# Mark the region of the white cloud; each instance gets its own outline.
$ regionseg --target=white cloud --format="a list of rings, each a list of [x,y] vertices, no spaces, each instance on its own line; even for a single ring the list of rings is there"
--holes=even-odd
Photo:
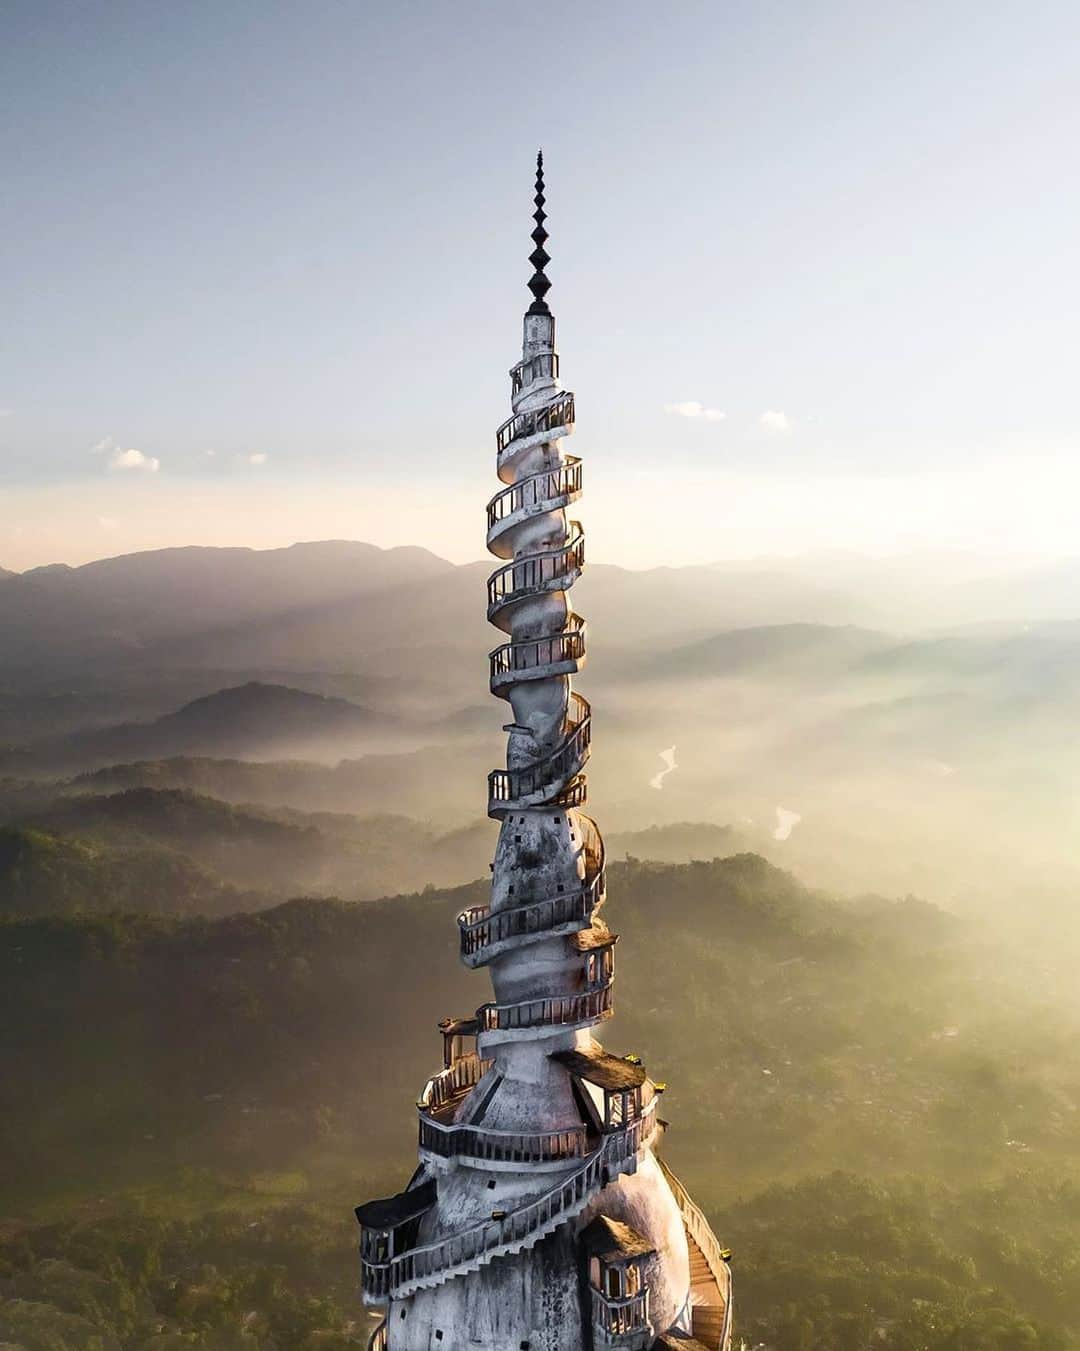
[[[767,431],[777,433],[786,433],[791,430],[791,421],[783,411],[766,410],[761,415],[759,420],[761,427]]]
[[[263,452],[256,452],[246,456],[246,462],[251,465],[256,466],[261,466],[266,464],[268,460],[268,455]]]
[[[122,471],[131,470],[157,474],[161,466],[160,460],[146,455],[138,449],[131,448],[122,450],[118,448],[113,450],[109,460],[109,469],[115,471]]]
[[[722,421],[727,415],[721,410],[705,406],[698,401],[691,400],[681,402],[666,404],[663,409],[668,414],[692,419],[699,418],[710,421]]]
[[[103,438],[94,444],[90,449],[90,454],[102,454],[112,450],[115,446],[114,438],[110,435]]]

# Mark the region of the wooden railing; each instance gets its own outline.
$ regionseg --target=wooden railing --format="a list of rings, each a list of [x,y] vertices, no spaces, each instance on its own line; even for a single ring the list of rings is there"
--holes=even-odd
[[[547,674],[550,668],[565,665],[573,671],[585,656],[586,623],[578,614],[569,613],[562,631],[551,636],[513,641],[498,647],[489,654],[489,680],[493,693],[518,679],[528,679]]]
[[[591,712],[588,702],[579,694],[571,692],[565,726],[567,733],[566,739],[552,754],[521,768],[491,771],[488,778],[489,808],[531,799],[535,800],[549,790],[560,787],[581,771],[589,755],[591,743]]]
[[[526,386],[535,380],[545,378],[556,380],[559,374],[559,358],[556,352],[544,352],[518,363],[509,371],[512,383],[512,396],[516,396]]]
[[[515,940],[532,941],[541,940],[548,933],[566,926],[587,927],[593,912],[604,899],[605,879],[602,870],[580,889],[511,908],[493,911],[488,907],[473,907],[458,916],[462,957],[466,960],[479,957],[486,960],[505,944],[512,944]],[[478,965],[479,961],[471,961],[469,965]]]
[[[492,1064],[492,1060],[482,1059],[475,1051],[456,1058],[452,1065],[433,1076],[428,1080],[418,1100],[419,1105],[430,1111],[437,1110],[476,1086]]]
[[[551,996],[510,1004],[487,1004],[477,1010],[483,1032],[510,1031],[543,1027],[570,1026],[608,1016],[613,1010],[612,976],[608,975],[604,983],[598,988],[571,995]]]
[[[389,1261],[373,1261],[361,1255],[361,1284],[362,1298],[365,1304],[376,1305],[385,1305],[390,1297],[391,1281],[391,1269]]]
[[[610,1298],[594,1287],[590,1287],[592,1298],[592,1319],[595,1339],[601,1344],[613,1344],[633,1333],[647,1328],[649,1295],[648,1286],[635,1294],[624,1298]]]
[[[579,458],[568,456],[566,462],[560,466],[531,475],[516,482],[496,495],[487,505],[487,526],[489,531],[507,517],[518,512],[563,500],[568,501],[580,495],[582,490],[582,464]]]
[[[605,848],[601,834],[592,818],[580,813],[578,817],[581,826],[583,850],[586,861],[586,875],[591,877],[603,874],[605,866]]]
[[[722,1351],[730,1344],[732,1316],[731,1281],[731,1271],[722,1248],[702,1210],[693,1200],[684,1185],[662,1159],[657,1159],[678,1204],[686,1230],[700,1249],[724,1304],[723,1330],[719,1345]]]
[[[443,1125],[421,1112],[419,1119],[419,1144],[421,1149],[444,1158],[462,1156],[487,1162],[544,1163],[582,1159],[587,1152],[587,1135],[584,1125],[566,1130],[535,1133],[491,1131],[469,1125]]]
[[[584,539],[579,522],[570,522],[571,537],[563,547],[530,555],[514,561],[492,574],[487,583],[489,621],[503,607],[532,595],[555,589],[563,589],[556,585],[579,573],[584,566]]]
[[[543,432],[551,431],[563,427],[572,428],[575,418],[574,395],[566,392],[552,402],[538,409],[514,415],[501,424],[496,433],[497,453],[502,454],[514,441],[523,440]]]
[[[389,1264],[388,1291],[393,1298],[403,1298],[422,1287],[435,1285],[478,1268],[496,1257],[530,1246],[582,1211],[592,1196],[620,1174],[635,1169],[645,1119],[639,1119],[624,1129],[605,1135],[603,1142],[574,1173],[529,1204],[504,1214],[495,1212],[490,1220],[428,1245],[412,1249],[393,1258]]]

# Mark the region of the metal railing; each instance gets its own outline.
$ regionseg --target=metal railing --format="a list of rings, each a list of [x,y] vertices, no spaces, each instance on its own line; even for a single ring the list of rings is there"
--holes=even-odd
[[[647,1328],[649,1295],[648,1286],[633,1295],[621,1298],[610,1298],[594,1287],[590,1287],[592,1298],[592,1321],[597,1340],[603,1343],[614,1343],[629,1335]]]
[[[497,494],[487,505],[487,523],[488,531],[512,514],[531,508],[536,508],[565,499],[569,501],[582,493],[582,463],[578,457],[568,457],[564,464],[523,478]],[[554,511],[554,505],[546,508]]]
[[[552,402],[538,409],[513,415],[498,427],[496,434],[497,451],[500,455],[515,441],[526,439],[540,433],[573,426],[575,418],[574,395],[566,391]]]
[[[521,768],[491,771],[488,778],[489,808],[534,798],[548,790],[564,784],[581,771],[589,756],[591,744],[591,712],[588,702],[576,692],[571,692],[565,725],[567,733],[565,741],[550,755]]]
[[[561,547],[536,553],[509,563],[492,574],[487,583],[488,613],[489,621],[502,607],[532,595],[546,591],[564,589],[559,584],[579,573],[584,566],[584,538],[579,522],[570,522],[571,538]]]
[[[419,1119],[419,1145],[421,1149],[444,1158],[462,1156],[487,1162],[542,1163],[574,1160],[586,1156],[588,1143],[585,1125],[566,1130],[534,1133],[491,1131],[468,1125],[442,1125],[421,1112]]]
[[[565,664],[576,667],[585,657],[586,624],[584,619],[575,613],[569,613],[562,631],[548,637],[512,641],[497,648],[489,654],[489,681],[493,691],[518,679],[528,679],[544,673],[548,668]]]
[[[516,364],[509,372],[512,383],[512,396],[516,396],[527,385],[538,379],[557,379],[559,375],[559,355],[553,351],[542,353]]]

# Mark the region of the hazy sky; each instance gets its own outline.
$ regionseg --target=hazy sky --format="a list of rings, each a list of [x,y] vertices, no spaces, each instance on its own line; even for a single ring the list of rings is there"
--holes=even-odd
[[[481,3],[49,3],[5,4],[0,21],[0,224],[5,242],[0,343],[0,565],[18,568],[182,542],[271,544],[329,536],[424,544],[455,559],[482,555],[483,503],[495,488],[493,431],[508,411],[507,367],[517,358],[528,268],[532,158],[542,142],[548,166],[553,292],[566,383],[579,395],[574,451],[585,456],[591,555],[636,566],[835,545],[885,551],[923,545],[1074,551],[1080,527],[1080,414],[1075,393],[1080,303],[1080,7],[1073,3],[550,3],[531,7]]]

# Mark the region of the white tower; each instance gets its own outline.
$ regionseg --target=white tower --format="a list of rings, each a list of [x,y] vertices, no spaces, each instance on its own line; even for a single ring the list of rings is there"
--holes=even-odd
[[[404,1193],[360,1207],[363,1301],[388,1310],[371,1339],[373,1351],[598,1351],[602,1348],[703,1347],[726,1351],[731,1337],[730,1274],[725,1256],[701,1212],[654,1153],[664,1127],[657,1114],[659,1092],[636,1057],[610,1056],[593,1037],[593,1028],[611,1016],[615,937],[599,917],[605,896],[603,843],[596,825],[584,812],[591,723],[589,703],[570,687],[585,658],[585,621],[570,608],[569,593],[584,564],[583,532],[565,513],[582,492],[581,461],[561,448],[574,423],[574,396],[560,388],[554,320],[545,299],[548,289],[542,156],[537,157],[530,307],[524,317],[522,360],[510,370],[512,415],[497,431],[497,474],[505,487],[487,504],[487,548],[503,562],[488,582],[488,619],[507,636],[490,655],[490,689],[509,703],[507,767],[489,775],[489,814],[502,822],[493,867],[490,905],[459,916],[462,958],[469,967],[489,966],[495,995],[471,1017],[443,1021],[444,1069],[429,1080],[418,1101],[420,1165]]]

